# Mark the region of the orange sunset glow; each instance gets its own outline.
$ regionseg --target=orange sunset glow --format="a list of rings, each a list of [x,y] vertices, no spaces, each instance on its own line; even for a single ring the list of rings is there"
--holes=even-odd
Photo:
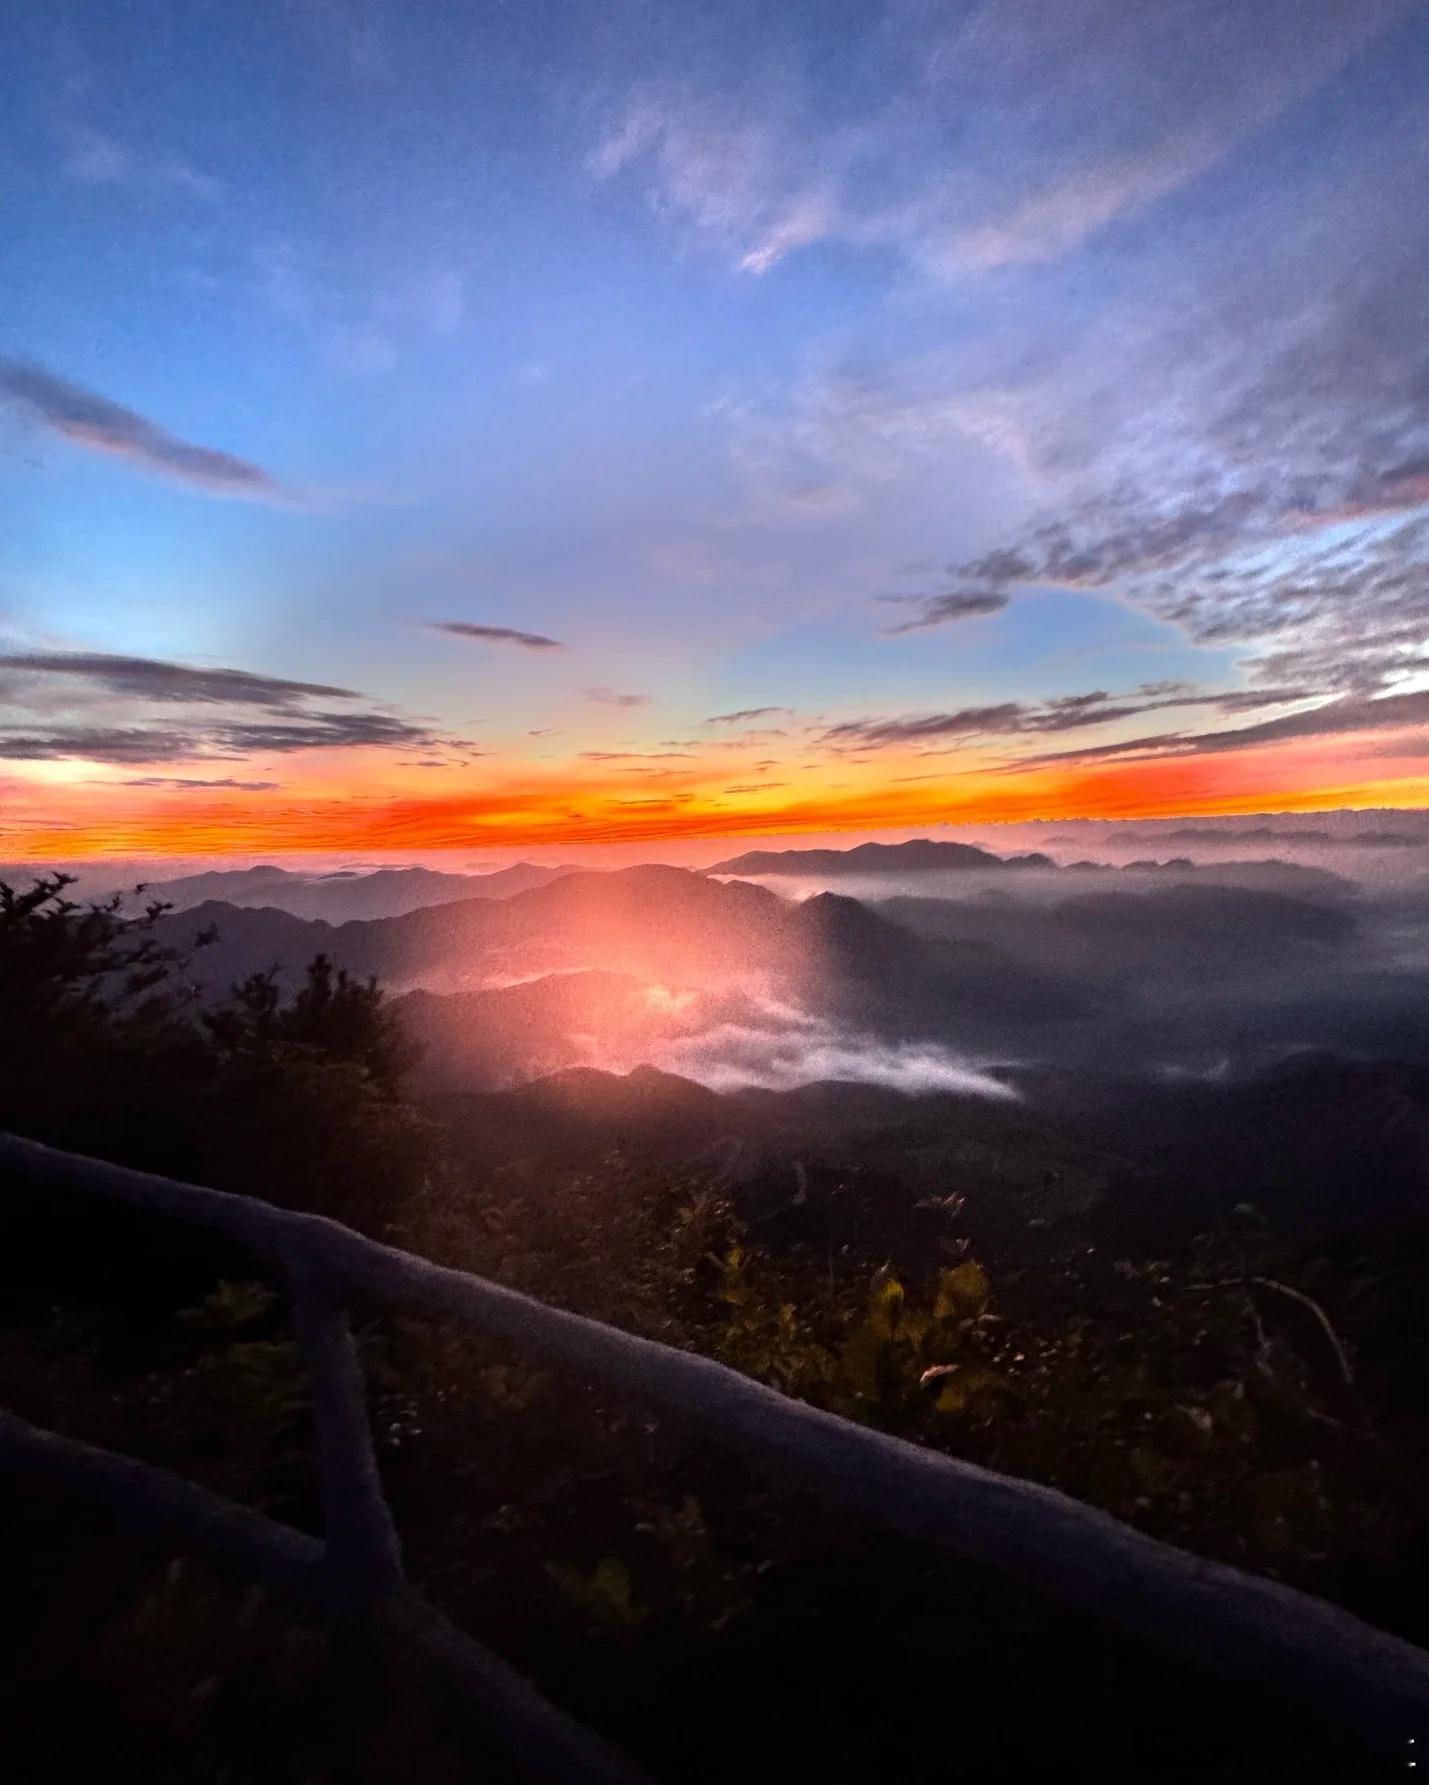
[[[670,773],[658,794],[635,777],[585,772],[506,773],[492,786],[456,770],[423,784],[372,789],[352,764],[353,782],[344,788],[341,765],[331,762],[311,787],[168,797],[65,775],[9,783],[0,833],[0,855],[20,861],[118,856],[203,856],[509,849],[675,842],[738,836],[779,836],[1040,821],[1374,808],[1429,804],[1429,775],[1384,773],[1387,739],[1358,740],[1350,752],[1321,739],[1237,754],[1009,772],[990,768],[923,770],[913,786],[899,779],[918,759],[818,772],[796,770],[784,785],[732,795],[720,787],[728,768],[695,764]]]

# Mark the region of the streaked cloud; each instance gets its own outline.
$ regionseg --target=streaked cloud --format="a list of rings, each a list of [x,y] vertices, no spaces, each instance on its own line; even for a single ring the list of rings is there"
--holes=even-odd
[[[261,675],[235,668],[197,666],[155,659],[86,652],[10,652],[0,655],[0,669],[11,672],[6,686],[6,718],[0,722],[0,758],[15,760],[84,760],[115,763],[181,762],[200,759],[239,760],[258,753],[375,746],[399,749],[435,742],[429,728],[373,706],[364,695],[338,686]]]
[[[957,10],[930,0],[905,0],[887,9],[882,30],[847,45],[857,70],[832,103],[815,66],[782,59],[725,66],[694,50],[682,64],[677,50],[614,111],[588,159],[594,178],[638,180],[655,211],[712,244],[746,273],[765,274],[793,253],[823,243],[896,250],[925,269],[956,277],[1057,260],[1120,221],[1193,184],[1297,102],[1315,92],[1415,0],[1262,0],[1252,9],[1231,0],[1155,0],[1119,7],[1102,0],[1002,0]],[[967,119],[950,150],[948,119]]]
[[[435,621],[427,623],[428,629],[458,637],[484,642],[513,645],[532,650],[564,649],[561,641],[542,635],[499,626],[484,625],[460,621]]]
[[[650,762],[680,759],[693,760],[693,752],[667,749],[655,751],[610,751],[594,749],[579,752],[579,760],[603,762]]]
[[[1004,591],[956,591],[949,593],[924,597],[884,596],[879,598],[883,601],[916,606],[919,611],[913,617],[882,629],[887,636],[896,636],[961,620],[988,616],[1000,612],[1010,604],[1011,596]]]
[[[1372,698],[1345,695],[1307,710],[1236,728],[1193,734],[1167,734],[1025,757],[1011,767],[1021,769],[1096,759],[1119,758],[1136,761],[1151,758],[1215,754],[1302,739],[1342,737],[1349,734],[1421,728],[1429,724],[1429,689]]]
[[[793,709],[785,706],[759,706],[711,716],[702,721],[705,725],[718,726],[742,724],[766,717],[792,714]]]
[[[173,477],[207,493],[273,501],[291,499],[276,478],[262,467],[227,452],[183,440],[136,412],[36,366],[13,360],[0,360],[0,397],[59,437],[89,450],[116,456],[142,469]]]
[[[125,779],[119,785],[134,788],[193,790],[228,790],[248,792],[273,791],[283,784],[269,780],[240,780],[232,778],[199,778],[150,775]]]
[[[1206,709],[1225,714],[1298,702],[1307,698],[1307,690],[1294,688],[1236,690],[1219,693],[1164,692],[1164,685],[1146,684],[1126,695],[1116,696],[1100,690],[1035,702],[1013,701],[903,717],[843,721],[827,728],[822,738],[835,746],[858,748],[915,747],[944,742],[970,742],[985,739],[1072,731],[1140,718],[1146,714],[1178,709]],[[1137,746],[1110,746],[1112,750]]]
[[[643,706],[649,704],[652,696],[643,693],[621,692],[604,685],[585,687],[581,692],[584,699],[591,703],[629,709]]]
[[[312,698],[358,699],[356,692],[336,686],[260,675],[233,668],[196,666],[155,659],[94,652],[0,652],[0,668],[35,676],[63,677],[94,685],[108,693],[164,703],[218,703],[255,705],[284,710]]]

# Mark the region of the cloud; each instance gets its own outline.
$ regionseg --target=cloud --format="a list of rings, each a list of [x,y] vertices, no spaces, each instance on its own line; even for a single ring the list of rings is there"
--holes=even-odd
[[[761,999],[761,1012],[769,1026],[728,1023],[670,1042],[652,1063],[721,1091],[755,1086],[781,1091],[816,1082],[849,1081],[878,1084],[912,1094],[939,1092],[986,1097],[1001,1101],[1016,1101],[1015,1091],[968,1060],[935,1043],[897,1043],[840,1028],[800,1010]]]
[[[277,480],[264,469],[239,457],[180,439],[134,411],[35,366],[12,360],[0,360],[0,395],[58,435],[88,449],[117,456],[147,470],[175,477],[207,493],[274,501],[291,499]]]
[[[392,257],[378,272],[342,273],[306,239],[277,236],[259,241],[248,250],[248,282],[252,293],[287,325],[306,329],[326,358],[343,372],[373,376],[393,371],[413,349],[449,341],[460,332],[467,315],[467,277],[443,260],[420,261],[413,253]]]
[[[895,719],[870,719],[845,721],[828,728],[824,735],[826,742],[860,746],[914,744],[947,737],[969,738],[984,735],[1004,734],[1022,729],[1031,709],[1023,702],[1007,702],[991,705],[958,709],[954,711]]]
[[[215,747],[212,739],[167,728],[74,726],[45,732],[0,731],[0,758],[21,761],[44,760],[78,760],[114,764],[160,762],[202,756],[219,759],[225,754]],[[228,752],[230,760],[238,753]]]
[[[1226,6],[1204,8],[1217,15],[1196,47],[1182,33],[1199,28],[1186,6],[1155,0],[1103,33],[1108,50],[1119,38],[1121,50],[1105,59],[1150,79],[1130,109],[1138,113],[1135,145],[1123,151],[1114,146],[1118,129],[1125,133],[1126,98],[1107,94],[1109,118],[1089,132],[1085,160],[1051,174],[986,221],[952,232],[943,249],[955,264],[982,271],[1055,260],[1113,223],[1196,181],[1294,102],[1314,92],[1415,0],[1331,0],[1310,6],[1266,0],[1238,19]],[[1062,2],[1063,26],[1107,25],[1106,8]],[[1034,15],[1043,26],[1052,0],[1006,10]],[[1178,93],[1165,77],[1172,64],[1187,82]],[[1085,45],[1072,61],[1085,69],[1089,57]],[[1062,83],[1043,62],[1053,94]]]
[[[182,156],[116,135],[102,120],[112,108],[103,80],[104,68],[86,53],[80,39],[63,24],[46,43],[51,63],[45,77],[34,84],[61,154],[64,172],[72,179],[91,184],[125,184],[213,203],[225,194],[224,184]]]
[[[610,116],[587,164],[595,179],[636,182],[657,214],[713,245],[746,274],[766,274],[795,252],[826,243],[897,251],[927,270],[958,278],[1050,262],[1202,178],[1273,120],[1338,74],[1364,45],[1410,9],[1410,0],[1201,0],[1152,0],[1126,7],[1100,0],[1012,0],[953,10],[937,0],[901,0],[873,30],[847,33],[834,82],[809,58],[802,66],[785,47],[778,63],[715,55],[703,40],[639,87]],[[948,120],[960,120],[953,149]]]
[[[1416,223],[1429,170],[1429,137],[1408,100],[1366,113],[1335,157],[1295,170],[1286,151],[1223,214],[1146,242],[1123,293],[1074,322],[1053,307],[1040,317],[1040,336],[1018,323],[994,349],[953,362],[930,403],[966,386],[998,391],[1013,405],[1032,456],[1028,521],[1010,527],[992,552],[967,553],[949,569],[948,593],[1014,595],[1025,587],[1109,593],[1178,628],[1195,643],[1222,651],[1239,645],[1251,680],[1300,682],[1321,693],[1373,694],[1429,667],[1429,354],[1422,314],[1429,248]]]
[[[940,595],[921,597],[883,596],[880,600],[919,605],[920,612],[913,618],[882,629],[890,637],[960,620],[991,615],[1001,611],[1009,605],[1011,598],[1005,591],[955,592]]]
[[[782,706],[762,706],[711,716],[701,722],[706,725],[729,725],[742,723],[769,716],[793,714],[793,709]]]
[[[427,623],[427,629],[478,641],[510,644],[531,650],[564,649],[562,642],[545,636],[504,627],[483,625],[459,621],[436,621]]]
[[[62,127],[65,172],[74,179],[91,184],[135,184],[159,191],[167,191],[206,203],[215,203],[225,195],[225,184],[181,157],[142,153],[103,130],[86,123],[76,122]]]
[[[240,780],[227,777],[208,779],[151,775],[126,779],[118,785],[136,788],[165,788],[187,790],[233,790],[249,792],[276,790],[283,784],[269,780]]]
[[[652,696],[641,693],[618,692],[607,686],[602,685],[582,689],[583,698],[592,703],[613,706],[621,708],[634,708],[649,704]]]
[[[762,98],[731,107],[722,97],[704,96],[682,85],[653,85],[635,94],[588,157],[588,170],[599,180],[610,180],[643,164],[650,172],[649,194],[656,210],[679,218],[732,253],[742,271],[766,273],[788,253],[822,239],[834,225],[836,206],[830,179],[789,180],[790,140],[782,96],[766,88]]]
[[[317,747],[399,746],[432,743],[432,734],[425,728],[389,714],[373,711],[351,712],[317,712],[296,716],[290,724],[257,722],[228,726],[216,735],[239,750],[288,752]]]
[[[256,752],[290,752],[313,748],[431,746],[436,741],[429,729],[390,713],[355,704],[366,697],[340,686],[261,675],[235,668],[194,666],[162,660],[89,652],[11,652],[0,654],[0,668],[12,672],[5,694],[7,719],[0,722],[0,758],[15,760],[85,760],[116,763],[144,763],[200,759],[235,760]]]
[[[628,751],[608,751],[594,749],[579,752],[580,760],[608,762],[615,761],[637,761],[642,762],[678,759],[693,760],[693,752],[678,750],[665,750],[650,752]]]
[[[1053,698],[1039,703],[1015,701],[905,717],[851,720],[832,725],[822,734],[825,742],[859,749],[916,746],[950,740],[962,742],[988,738],[1064,732],[1099,726],[1166,710],[1199,708],[1231,713],[1307,699],[1307,690],[1293,687],[1230,691],[1219,693],[1164,693],[1164,684],[1145,684],[1125,696],[1115,696],[1101,690]],[[1137,747],[1133,744],[1105,746],[1108,752]],[[1023,761],[1043,762],[1052,758],[1040,757]]]
[[[961,546],[949,577],[886,618],[894,635],[996,612],[1026,587],[1115,596],[1221,654],[1237,646],[1250,681],[1363,695],[1429,670],[1429,532],[1410,532],[1429,500],[1429,349],[1422,321],[1429,252],[1420,222],[1429,148],[1411,75],[1391,79],[1391,44],[1362,52],[1413,11],[1412,0],[1155,0],[1008,0],[952,10],[934,0],[898,0],[875,31],[849,30],[835,68],[821,68],[786,42],[766,61],[691,33],[610,114],[590,171],[646,197],[657,217],[751,272],[769,272],[803,249],[823,245],[899,258],[956,286],[957,328],[913,280],[896,328],[870,319],[812,346],[808,363],[781,392],[725,401],[731,456],[761,525],[793,526],[801,492],[817,491],[887,532],[899,526],[928,576],[929,518]],[[1306,157],[1312,130],[1331,147]],[[1095,268],[1077,250],[1102,245]]]
[[[1097,758],[1119,758],[1136,761],[1156,757],[1206,755],[1307,738],[1340,736],[1362,732],[1390,731],[1429,725],[1429,689],[1404,694],[1369,697],[1342,696],[1309,710],[1222,731],[1196,734],[1167,734],[1027,757],[1007,766],[1021,768]]]
[[[127,180],[133,169],[133,158],[129,151],[113,137],[91,126],[77,124],[66,131],[65,170],[74,178],[88,182],[100,183]]]
[[[110,693],[157,702],[258,705],[285,710],[311,698],[361,699],[355,692],[337,686],[264,676],[237,669],[197,667],[168,661],[104,653],[64,652],[0,652],[0,667],[31,675],[67,677],[90,683]]]
[[[313,748],[411,745],[429,741],[425,730],[388,715],[323,713],[289,725],[261,723],[222,724],[201,728],[140,726],[134,727],[65,726],[39,731],[0,727],[0,760],[80,760],[118,764],[198,760],[237,760],[256,752],[286,753]]]

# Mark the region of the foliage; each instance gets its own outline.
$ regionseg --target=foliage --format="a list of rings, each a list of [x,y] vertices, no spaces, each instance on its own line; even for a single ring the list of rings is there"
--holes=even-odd
[[[405,1052],[381,990],[316,959],[295,993],[260,974],[204,1007],[162,937],[162,908],[77,907],[54,876],[21,893],[0,886],[0,1124],[63,1145],[323,1212],[566,1307],[713,1357],[812,1404],[1074,1494],[1184,1545],[1324,1591],[1414,1635],[1422,1610],[1417,1481],[1428,1450],[1416,1379],[1392,1392],[1394,1358],[1414,1345],[1429,1263],[1297,1252],[1244,1204],[1174,1257],[1117,1256],[1070,1224],[1036,1256],[962,1231],[967,1182],[930,1184],[921,1161],[900,1212],[886,1176],[842,1173],[837,1194],[881,1205],[821,1235],[814,1207],[784,1228],[753,1225],[700,1161],[661,1164],[605,1142],[559,1164],[461,1152],[404,1093]],[[860,1535],[608,1387],[565,1375],[472,1333],[425,1321],[370,1318],[361,1334],[385,1476],[416,1579],[518,1664],[555,1669],[562,1695],[593,1717],[620,1680],[694,1658],[670,1700],[676,1726],[716,1654],[809,1652],[809,1679],[843,1659],[861,1688],[880,1673],[886,1619],[913,1620],[919,1588],[900,1601]],[[152,1458],[306,1526],[318,1517],[305,1389],[281,1296],[235,1255],[192,1250],[123,1212],[63,1209],[30,1216],[21,1188],[3,1208],[10,1291],[0,1332],[0,1399],[43,1423]],[[139,1583],[93,1664],[173,1757],[175,1778],[260,1778],[253,1703],[297,1724],[330,1689],[323,1646],[275,1611],[159,1559]],[[925,1635],[928,1651],[989,1648],[985,1623],[1025,1630],[1028,1613],[979,1602]],[[396,1751],[420,1751],[434,1724],[410,1706],[393,1713]],[[851,1636],[819,1638],[834,1582],[855,1610]],[[1074,1699],[1079,1656],[1037,1651],[1033,1671],[1054,1659]],[[893,1258],[889,1235],[937,1229]]]
[[[284,995],[273,974],[251,977],[214,1006],[201,1006],[187,977],[188,958],[163,943],[157,929],[166,907],[154,902],[128,917],[119,899],[83,908],[64,897],[67,877],[53,874],[22,893],[0,882],[0,994],[8,1019],[0,1029],[0,1128],[137,1166],[326,1213],[373,1232],[385,1232],[402,1203],[426,1187],[436,1159],[431,1129],[401,1095],[408,1055],[385,998],[375,983],[357,981],[318,955],[295,993]]]

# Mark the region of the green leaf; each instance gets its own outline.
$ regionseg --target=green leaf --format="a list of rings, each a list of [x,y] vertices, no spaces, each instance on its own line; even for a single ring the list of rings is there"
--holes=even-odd
[[[976,1318],[983,1313],[989,1300],[990,1286],[986,1272],[977,1261],[969,1259],[940,1273],[934,1309],[935,1315],[939,1320]]]
[[[952,1414],[962,1414],[968,1411],[978,1402],[1010,1389],[1009,1378],[997,1371],[980,1367],[963,1367],[953,1366],[943,1380],[943,1385],[934,1404],[938,1412]]]
[[[628,1568],[620,1558],[608,1556],[602,1558],[588,1576],[566,1565],[550,1565],[547,1572],[577,1604],[595,1619],[612,1627],[630,1627],[640,1622],[648,1613],[635,1602]]]
[[[906,1293],[902,1284],[892,1273],[883,1273],[875,1284],[870,1299],[867,1320],[868,1329],[876,1338],[886,1341],[894,1336],[905,1305]]]

